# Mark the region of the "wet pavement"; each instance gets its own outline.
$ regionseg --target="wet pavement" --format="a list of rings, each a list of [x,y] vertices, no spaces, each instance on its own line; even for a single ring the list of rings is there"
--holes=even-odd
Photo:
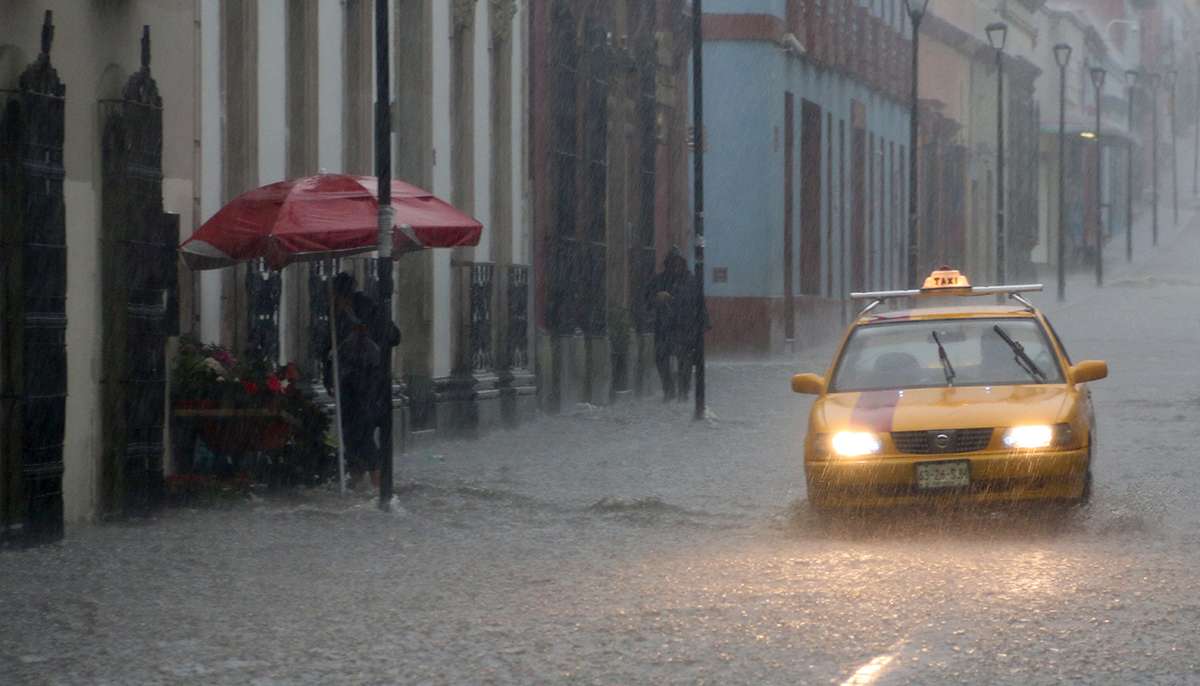
[[[1093,388],[1101,431],[1093,506],[1081,511],[894,513],[823,528],[806,516],[800,449],[809,402],[788,392],[789,373],[823,368],[829,351],[810,351],[801,362],[718,363],[709,371],[714,420],[693,425],[688,406],[650,402],[579,410],[476,442],[441,444],[403,457],[396,513],[381,514],[365,496],[342,499],[325,489],[218,509],[169,511],[153,522],[71,528],[62,545],[0,554],[0,681],[7,684],[650,683],[780,684],[901,683],[1200,683],[1200,371],[1193,361],[1200,336],[1199,228],[1174,234],[1135,268],[1115,268],[1103,292],[1076,277],[1066,306],[1041,297],[1074,359],[1107,358],[1113,375]]]

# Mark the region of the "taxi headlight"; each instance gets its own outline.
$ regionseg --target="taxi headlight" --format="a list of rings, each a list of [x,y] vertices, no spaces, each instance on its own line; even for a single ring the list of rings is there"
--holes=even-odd
[[[835,433],[832,437],[831,446],[834,454],[841,457],[856,457],[878,453],[881,449],[880,441],[874,434],[867,432],[860,432],[847,431]]]
[[[1047,425],[1032,425],[1009,428],[1004,434],[1003,442],[1006,447],[1013,449],[1038,449],[1050,447],[1054,440],[1054,427]]]

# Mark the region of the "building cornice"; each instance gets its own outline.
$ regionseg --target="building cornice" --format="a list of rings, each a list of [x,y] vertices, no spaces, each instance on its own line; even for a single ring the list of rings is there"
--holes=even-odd
[[[927,15],[921,26],[921,32],[956,50],[968,59],[988,63],[994,61],[994,49],[982,39],[974,36],[936,15]],[[1023,56],[1005,53],[1005,67],[1016,80],[1035,80],[1042,72],[1038,66]]]
[[[516,0],[489,0],[491,12],[490,17],[490,28],[494,44],[506,44],[511,38],[513,19],[517,12]]]
[[[713,14],[705,13],[702,22],[703,41],[749,41],[768,42],[780,44],[786,32],[786,25],[783,19],[770,14]]]

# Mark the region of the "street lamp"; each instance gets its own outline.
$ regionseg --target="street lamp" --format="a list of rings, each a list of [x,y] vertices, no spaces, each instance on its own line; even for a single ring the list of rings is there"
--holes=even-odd
[[[1065,301],[1066,206],[1065,201],[1065,102],[1067,75],[1067,69],[1072,52],[1071,45],[1060,43],[1053,48],[1055,59],[1060,71],[1060,108],[1058,146],[1058,215],[1057,260],[1058,273],[1057,292],[1058,302]]]
[[[903,0],[905,9],[911,22],[912,32],[911,86],[910,117],[909,174],[909,208],[907,278],[909,288],[914,289],[918,287],[919,259],[918,222],[918,171],[919,101],[918,78],[920,26],[927,11],[930,0]]]
[[[389,0],[375,0],[376,50],[376,78],[375,163],[378,180],[378,282],[380,311],[392,322],[393,275],[392,262],[392,226],[394,217],[391,199],[391,143],[389,33]],[[386,380],[386,398],[387,416],[380,429],[379,437],[381,456],[379,492],[379,508],[384,511],[390,511],[393,489],[393,466],[392,351],[389,346],[382,355],[380,375]]]
[[[1179,220],[1178,188],[1177,141],[1176,112],[1176,89],[1178,74],[1177,69],[1171,68],[1166,72],[1166,84],[1169,90],[1169,112],[1171,132],[1171,151],[1173,194],[1173,214],[1174,224],[1178,226]]]
[[[996,252],[998,285],[1005,283],[1006,279],[1005,195],[1005,176],[1004,163],[1005,159],[1004,140],[1004,85],[1003,54],[1007,33],[1007,25],[1002,22],[993,22],[986,27],[989,42],[995,50],[996,57],[998,94],[997,109],[997,216]]]
[[[1195,151],[1193,181],[1193,195],[1200,195],[1200,107],[1195,107],[1197,119],[1195,131]],[[1197,96],[1200,99],[1200,50],[1197,53],[1197,73],[1198,77]]]
[[[1126,77],[1128,92],[1127,98],[1129,139],[1127,149],[1127,188],[1126,211],[1126,254],[1127,262],[1132,262],[1133,250],[1132,236],[1134,215],[1133,210],[1133,199],[1134,139],[1134,102],[1136,81],[1139,75],[1137,70],[1131,69],[1126,71]]]
[[[1097,286],[1103,286],[1103,252],[1104,240],[1103,231],[1104,227],[1103,218],[1103,166],[1102,162],[1103,146],[1103,140],[1101,134],[1101,101],[1106,72],[1102,67],[1091,67],[1090,72],[1092,82],[1095,89],[1095,107],[1096,111],[1095,138],[1096,165],[1095,169],[1096,181],[1096,207],[1097,211],[1096,232],[1096,272]]]

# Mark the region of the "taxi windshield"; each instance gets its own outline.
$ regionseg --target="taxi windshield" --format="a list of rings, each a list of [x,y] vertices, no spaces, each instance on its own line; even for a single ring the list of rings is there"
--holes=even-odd
[[[851,392],[875,390],[953,386],[993,386],[1022,384],[1063,383],[1062,370],[1040,323],[1033,318],[979,318],[975,319],[947,319],[871,324],[857,327],[846,344],[833,375],[830,392]]]

